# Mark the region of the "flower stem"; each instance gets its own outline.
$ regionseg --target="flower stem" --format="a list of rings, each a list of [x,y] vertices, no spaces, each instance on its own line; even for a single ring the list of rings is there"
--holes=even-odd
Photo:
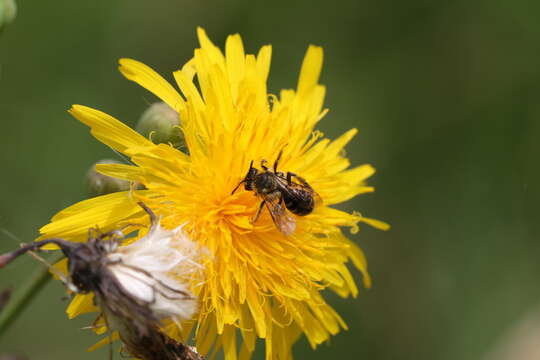
[[[48,268],[39,268],[32,276],[29,280],[20,290],[16,291],[14,298],[8,302],[4,309],[0,310],[0,338],[15,320],[19,317],[26,307],[30,304],[33,299],[47,283],[51,278]],[[60,251],[47,259],[51,263],[55,263],[65,256]]]

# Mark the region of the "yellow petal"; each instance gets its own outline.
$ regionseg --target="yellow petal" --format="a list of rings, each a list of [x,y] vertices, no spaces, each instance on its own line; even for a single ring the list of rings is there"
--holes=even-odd
[[[96,312],[100,309],[95,305],[93,300],[95,296],[92,294],[76,294],[66,310],[67,315],[71,319],[81,314],[92,312]]]
[[[96,350],[112,342],[116,341],[120,339],[119,333],[116,331],[111,334],[111,335],[104,338],[92,346],[87,349],[88,353]]]
[[[201,354],[207,354],[210,350],[216,339],[217,328],[216,323],[215,317],[212,315],[200,320],[199,319],[199,324],[196,330],[196,346],[198,350]]]
[[[366,258],[363,252],[355,243],[348,239],[343,236],[343,239],[350,245],[348,254],[351,260],[357,269],[362,273],[364,286],[367,288],[371,288],[371,278],[368,272],[368,267]]]
[[[340,181],[343,181],[349,184],[354,185],[358,184],[362,182],[371,176],[375,173],[375,168],[369,164],[365,164],[355,168],[345,171],[338,175]]]
[[[253,318],[257,334],[261,338],[265,338],[267,334],[267,330],[266,323],[264,319],[265,315],[263,309],[259,300],[259,297],[256,291],[252,285],[248,285],[246,296],[246,298],[251,314]]]
[[[52,265],[53,269],[49,270],[51,274],[54,278],[58,280],[60,279],[59,274],[66,275],[68,274],[68,258],[64,258]],[[42,247],[43,250],[46,247]]]
[[[269,44],[260,48],[258,53],[256,61],[256,65],[257,71],[261,80],[266,83],[270,69],[271,62],[272,48]]]
[[[186,99],[195,106],[195,108],[201,111],[204,110],[204,103],[200,94],[193,82],[191,78],[189,73],[184,70],[179,70],[172,73],[178,85]],[[187,119],[183,118],[182,121],[190,121],[189,116]]]
[[[62,211],[53,218],[51,223],[44,226],[40,230],[41,238],[49,237],[72,238],[82,237],[86,239],[89,228],[97,227],[102,231],[108,231],[120,221],[143,212],[142,208],[137,205],[137,201],[133,199],[129,192],[118,192],[89,199],[80,202]],[[142,194],[148,194],[150,191],[137,191]]]
[[[105,144],[118,151],[124,153],[129,147],[153,146],[153,143],[124,124],[111,116],[97,110],[81,105],[73,105],[69,112],[72,115],[77,119],[91,128],[92,135]]]
[[[141,168],[135,166],[120,164],[96,164],[95,168],[97,172],[112,177],[125,180],[132,181],[138,181],[142,179],[144,172]]]
[[[119,71],[128,79],[135,82],[150,91],[178,112],[185,106],[184,101],[180,95],[171,84],[149,67],[141,62],[131,59],[124,58],[119,60]]]
[[[223,338],[222,340],[224,352],[224,360],[236,360],[237,358],[236,341],[237,343],[236,336],[237,329],[233,326],[227,326],[224,331],[222,336]]]
[[[370,225],[378,229],[386,231],[390,229],[390,225],[388,223],[375,219],[370,218],[362,217],[360,221]]]
[[[306,92],[309,91],[317,85],[322,67],[323,59],[323,49],[320,47],[311,45],[308,49],[305,56],[302,66],[299,78],[297,90],[299,96],[305,95]]]
[[[358,132],[358,130],[354,128],[348,131],[329,144],[325,151],[325,156],[330,157],[334,157],[338,156],[339,153],[347,144]]]
[[[190,81],[192,81],[196,73],[196,68],[194,58],[191,58],[190,60],[183,65],[181,71],[187,76]]]
[[[212,64],[217,64],[222,67],[223,67],[225,63],[225,59],[220,49],[214,45],[207,35],[204,29],[200,27],[197,28],[197,33],[200,45],[202,50],[208,54],[210,60]]]
[[[234,101],[236,101],[238,94],[238,88],[240,81],[244,78],[245,62],[245,57],[243,45],[241,38],[239,34],[235,34],[228,37],[226,41],[226,60],[227,70],[231,87],[231,91]]]

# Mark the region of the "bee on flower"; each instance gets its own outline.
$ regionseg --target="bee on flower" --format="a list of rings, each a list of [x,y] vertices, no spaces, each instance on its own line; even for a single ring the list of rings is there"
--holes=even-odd
[[[254,191],[262,200],[258,209],[252,220],[253,223],[257,221],[265,204],[277,228],[285,235],[290,235],[294,232],[296,225],[294,218],[289,215],[285,210],[286,209],[295,214],[300,216],[304,216],[311,213],[315,205],[315,199],[320,199],[320,197],[306,181],[296,174],[288,171],[286,175],[282,172],[278,172],[278,163],[283,151],[281,151],[273,165],[273,172],[266,165],[266,161],[264,158],[261,162],[262,171],[255,168],[252,161],[245,177],[235,188],[232,192],[233,195],[243,183],[245,190]],[[293,182],[293,177],[299,181]]]
[[[226,360],[251,357],[258,339],[264,339],[267,359],[291,359],[293,343],[303,334],[314,348],[346,327],[345,321],[324,300],[322,290],[328,288],[341,296],[357,296],[358,289],[347,265],[349,261],[360,270],[366,287],[371,283],[364,254],[344,233],[344,226],[356,232],[361,222],[386,231],[388,224],[356,213],[351,214],[332,207],[358,195],[375,191],[365,180],[375,172],[371,165],[352,166],[342,150],[358,131],[353,128],[332,142],[314,128],[327,112],[323,107],[326,88],[318,82],[324,54],[320,47],[310,46],[305,56],[296,89],[282,90],[278,95],[269,95],[266,85],[271,63],[272,46],[263,46],[256,55],[245,53],[240,35],[229,36],[223,51],[211,42],[202,28],[197,29],[200,46],[189,61],[173,74],[178,89],[146,65],[132,59],[121,59],[119,71],[125,76],[153,93],[177,113],[185,145],[182,151],[171,144],[153,142],[109,115],[89,107],[74,105],[69,112],[88,127],[95,138],[129,158],[131,164],[98,164],[96,170],[105,175],[143,185],[144,189],[113,193],[83,201],[59,212],[50,223],[41,228],[42,238],[59,237],[75,241],[84,241],[87,228],[97,225],[106,232],[126,226],[144,236],[149,220],[137,203],[141,200],[160,217],[162,229],[176,229],[183,224],[182,230],[193,242],[207,250],[202,284],[197,278],[190,278],[186,287],[200,303],[194,322],[183,322],[180,330],[169,334],[187,339],[193,334],[197,349],[202,355],[223,351]],[[89,295],[80,295],[68,306],[69,317],[94,310]],[[253,177],[246,176],[246,169],[255,170],[252,175],[272,182],[276,187],[267,189]],[[279,163],[279,169],[263,169],[264,161]],[[303,192],[298,198],[284,193],[289,187]],[[175,309],[172,303],[164,302],[163,311]],[[245,185],[234,191],[240,180]],[[141,294],[149,293],[142,284]],[[261,164],[261,169],[255,168],[249,164]]]

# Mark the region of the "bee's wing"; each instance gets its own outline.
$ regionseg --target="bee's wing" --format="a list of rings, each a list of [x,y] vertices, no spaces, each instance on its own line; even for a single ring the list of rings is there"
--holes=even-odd
[[[316,207],[320,206],[324,204],[323,201],[322,197],[317,193],[314,191],[313,190],[313,195],[315,202],[315,207]]]
[[[285,207],[281,203],[281,198],[276,196],[274,197],[268,197],[265,199],[265,203],[270,213],[274,223],[279,230],[286,236],[291,235],[295,231],[296,227],[296,222],[294,218],[285,210]]]
[[[298,198],[303,201],[306,193],[310,194],[313,198],[316,206],[323,205],[323,200],[322,198],[303,178],[297,177],[298,178],[305,182],[303,184],[295,182],[294,181],[289,185],[284,177],[278,175],[278,184],[280,191],[287,193],[290,197],[294,198]],[[303,191],[297,191],[301,189]]]

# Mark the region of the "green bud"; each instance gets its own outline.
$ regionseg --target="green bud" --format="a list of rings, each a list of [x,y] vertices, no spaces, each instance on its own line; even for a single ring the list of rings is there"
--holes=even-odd
[[[115,160],[104,159],[99,161],[90,168],[87,173],[86,178],[86,182],[87,192],[90,197],[93,197],[121,191],[126,191],[130,189],[130,182],[125,180],[117,179],[97,172],[95,168],[96,164],[122,164]]]
[[[0,32],[4,29],[5,25],[6,25],[12,22],[15,18],[17,10],[17,8],[14,0],[0,0]]]
[[[185,144],[183,134],[179,126],[180,122],[179,114],[173,109],[163,102],[153,104],[142,114],[136,127],[137,131],[144,136],[151,139],[155,144],[164,143],[169,143],[176,148],[182,148]]]

